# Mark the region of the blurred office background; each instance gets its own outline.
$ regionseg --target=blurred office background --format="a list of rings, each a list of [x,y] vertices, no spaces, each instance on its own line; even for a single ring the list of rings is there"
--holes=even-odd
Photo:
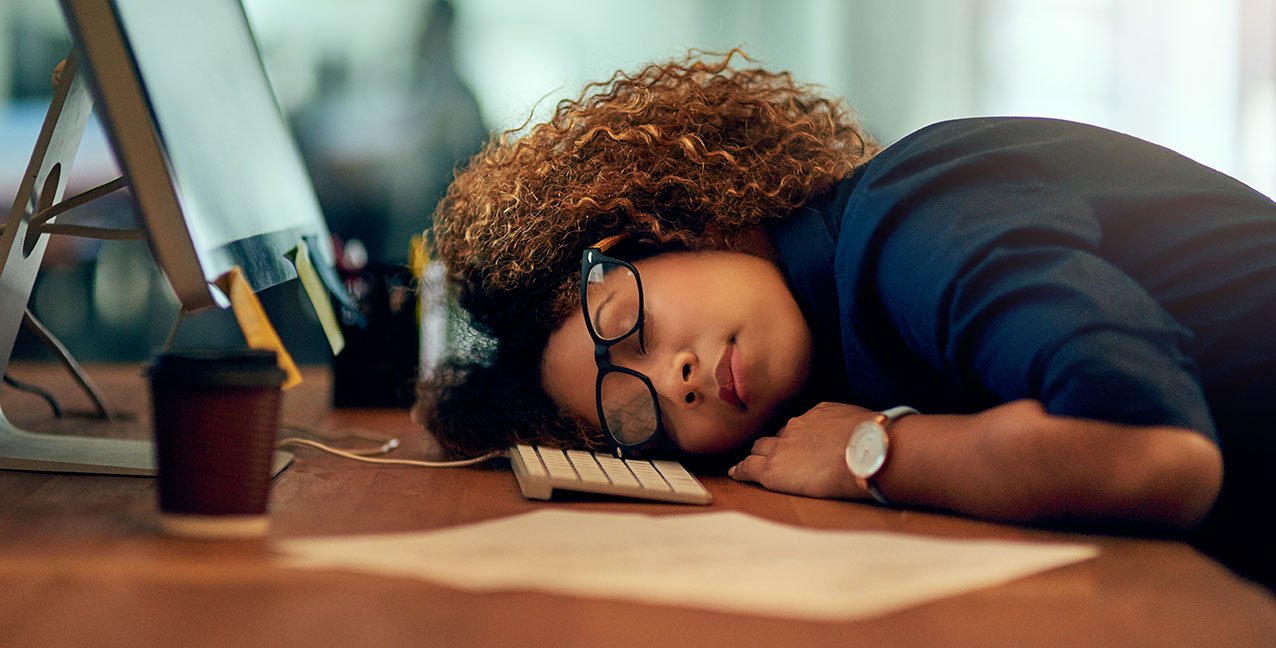
[[[346,255],[398,264],[407,257],[407,235],[423,228],[454,164],[474,152],[488,133],[522,125],[533,110],[544,116],[559,98],[576,96],[584,84],[651,61],[679,57],[690,48],[723,51],[739,45],[762,66],[784,69],[849,101],[879,140],[888,143],[933,121],[972,115],[1007,114],[1059,117],[1098,124],[1164,144],[1276,196],[1276,0],[644,0],[452,0],[450,12],[428,0],[244,0],[281,106],[293,124],[335,234],[353,243]],[[176,308],[141,244],[63,241],[51,248],[32,308],[85,360],[143,359],[163,340]],[[7,211],[49,100],[49,74],[70,46],[55,0],[0,0],[0,200]],[[74,188],[89,188],[118,174],[102,133],[90,130],[72,174]],[[293,350],[303,362],[325,362],[321,336],[309,331]],[[115,196],[96,206],[95,218],[128,222],[127,197]]]

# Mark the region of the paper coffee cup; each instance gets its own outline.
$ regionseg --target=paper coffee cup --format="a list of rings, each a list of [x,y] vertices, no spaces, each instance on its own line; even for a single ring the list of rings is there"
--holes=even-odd
[[[195,350],[162,354],[149,371],[151,387],[161,527],[165,532],[184,537],[219,538],[260,536],[266,532],[273,453],[277,434],[284,371],[277,366],[274,352],[251,350]]]

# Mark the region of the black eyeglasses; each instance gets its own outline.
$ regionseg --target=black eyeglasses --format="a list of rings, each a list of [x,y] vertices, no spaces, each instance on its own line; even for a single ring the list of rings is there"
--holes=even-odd
[[[648,447],[662,441],[665,433],[656,391],[650,380],[638,371],[611,362],[611,349],[621,343],[634,344],[639,352],[645,352],[643,333],[643,294],[638,270],[627,262],[606,256],[599,247],[590,247],[583,252],[581,266],[581,301],[586,325],[595,345],[594,357],[598,370],[596,385],[596,398],[599,421],[615,454],[620,457],[630,455],[641,447]]]

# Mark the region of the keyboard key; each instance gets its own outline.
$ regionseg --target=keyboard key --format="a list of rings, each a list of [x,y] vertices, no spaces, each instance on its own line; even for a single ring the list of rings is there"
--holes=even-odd
[[[654,468],[650,462],[637,460],[626,460],[626,464],[637,478],[641,486],[646,489],[667,491],[672,489],[656,468]]]
[[[551,478],[558,479],[577,480],[577,473],[561,449],[543,447],[539,449],[541,458]]]
[[[611,483],[595,459],[593,454],[589,452],[577,450],[569,450],[565,453],[582,481],[592,483]]]
[[[524,445],[520,444],[515,446],[523,464],[529,475],[536,477],[544,477],[548,475],[542,463],[539,455],[532,446]]]
[[[662,474],[675,493],[702,493],[706,492],[701,484],[679,462],[664,460],[656,460],[651,463]]]
[[[621,459],[604,455],[598,455],[597,458],[599,464],[613,484],[619,485],[636,486],[640,485],[637,479]]]

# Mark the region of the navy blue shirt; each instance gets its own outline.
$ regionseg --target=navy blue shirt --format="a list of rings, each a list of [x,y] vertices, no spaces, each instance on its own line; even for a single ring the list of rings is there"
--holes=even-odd
[[[1225,490],[1201,537],[1235,533],[1255,511],[1272,511],[1272,499],[1254,509],[1258,494],[1276,495],[1271,474],[1276,448],[1276,204],[1245,185],[1164,148],[1101,128],[1045,119],[983,118],[948,121],[928,127],[892,144],[825,195],[771,228],[794,292],[811,325],[818,350],[814,377],[823,397],[877,409],[906,404],[931,413],[965,413],[1021,398],[1038,399],[1049,413],[1129,424],[1164,424],[1194,429],[1218,443],[1225,454]]]

